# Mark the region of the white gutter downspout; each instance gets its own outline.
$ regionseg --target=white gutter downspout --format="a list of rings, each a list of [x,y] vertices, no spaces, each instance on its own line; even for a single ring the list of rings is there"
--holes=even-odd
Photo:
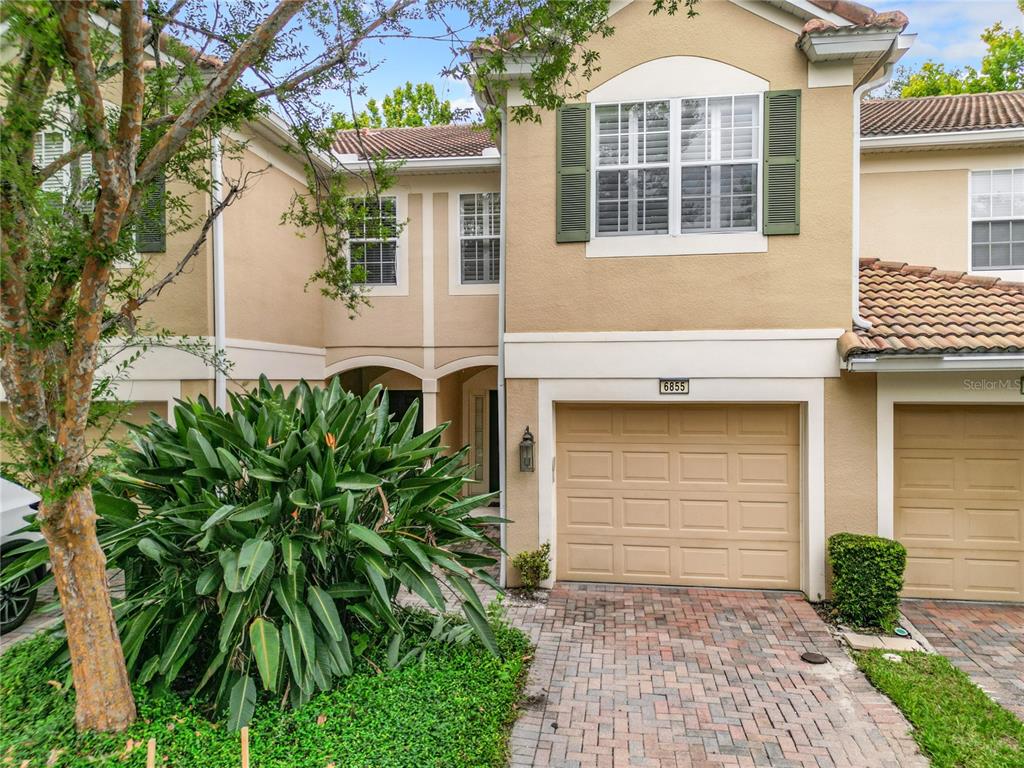
[[[498,366],[497,383],[499,417],[498,421],[499,463],[499,507],[501,516],[507,521],[507,481],[506,410],[504,345],[505,323],[505,291],[507,222],[506,224],[507,194],[507,112],[502,108],[501,115],[500,160],[500,200],[499,223],[501,236],[499,240]],[[507,523],[502,523],[500,530],[500,545],[503,552],[500,557],[499,576],[499,583],[503,588],[507,586],[507,556],[503,553],[507,548]]]
[[[859,296],[859,274],[861,214],[861,178],[860,174],[861,160],[861,99],[863,94],[888,82],[892,75],[894,64],[886,63],[883,68],[881,76],[856,87],[853,92],[853,122],[854,132],[853,155],[853,215],[852,240],[852,301],[851,314],[854,328],[869,330],[872,324],[860,315]],[[898,40],[897,36],[893,44],[879,60],[876,66],[890,56]]]
[[[214,218],[212,229],[214,324],[214,349],[219,359],[225,355],[225,329],[226,323],[225,300],[225,279],[223,211]],[[221,191],[223,180],[222,155],[220,137],[215,135],[212,140],[211,172],[212,176],[211,195],[212,206],[215,210],[222,200]],[[222,367],[216,366],[214,373],[215,384],[214,397],[215,407],[225,409],[227,404],[226,375]]]

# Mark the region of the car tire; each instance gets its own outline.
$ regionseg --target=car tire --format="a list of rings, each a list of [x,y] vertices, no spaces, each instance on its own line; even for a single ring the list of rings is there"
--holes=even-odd
[[[41,577],[40,569],[35,569],[0,587],[0,634],[4,634],[20,627],[31,614],[35,606],[37,595],[36,586]],[[0,556],[29,542],[15,540],[6,542],[0,547]]]

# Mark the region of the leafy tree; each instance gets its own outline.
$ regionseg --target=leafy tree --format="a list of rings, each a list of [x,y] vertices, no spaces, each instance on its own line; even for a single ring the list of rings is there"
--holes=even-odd
[[[344,230],[360,207],[351,203],[352,195],[379,194],[393,169],[374,165],[362,185],[341,174],[329,156],[331,111],[319,99],[325,91],[360,91],[362,78],[377,65],[366,51],[372,41],[400,45],[413,23],[426,20],[445,30],[467,27],[492,31],[488,44],[474,48],[474,86],[500,99],[510,61],[530,63],[522,91],[531,105],[509,108],[509,120],[532,119],[578,95],[572,84],[588,80],[598,62],[587,41],[610,33],[607,0],[437,0],[423,5],[412,0],[280,0],[211,4],[203,0],[6,0],[1,7],[5,54],[0,65],[0,179],[0,255],[4,280],[0,289],[0,376],[10,407],[3,431],[11,469],[44,497],[38,516],[63,611],[80,729],[120,730],[137,716],[105,576],[105,558],[97,538],[92,482],[102,471],[89,436],[100,410],[93,404],[112,397],[114,380],[95,374],[112,347],[140,349],[139,309],[180,273],[200,249],[216,216],[245,191],[249,178],[225,180],[218,203],[196,214],[183,194],[167,194],[168,228],[191,232],[196,241],[183,259],[166,274],[150,274],[131,237],[154,190],[166,176],[193,191],[211,192],[212,137],[222,137],[231,153],[242,147],[226,139],[273,106],[291,125],[290,150],[307,159],[308,193],[299,196],[287,221],[314,227],[324,242],[324,265],[314,276],[326,294],[355,308],[362,297],[344,259]],[[56,129],[68,136],[70,149],[43,165],[35,160],[36,135]],[[447,31],[437,38],[463,55],[466,43]],[[691,12],[694,0],[660,3],[670,13],[682,4]],[[492,128],[500,120],[497,110],[484,115]],[[81,173],[87,154],[92,172]]]
[[[354,119],[348,115],[341,113],[336,114],[334,124],[339,129],[348,129],[358,127],[380,128],[385,127],[413,127],[429,125],[446,125],[462,121],[468,118],[470,110],[453,108],[449,100],[440,100],[432,83],[425,82],[414,85],[409,81],[403,86],[397,87],[379,103],[374,99],[369,99],[365,110],[357,114]]]
[[[1007,29],[1000,23],[996,23],[981,34],[981,40],[987,44],[987,51],[981,62],[980,71],[972,66],[947,70],[944,64],[928,60],[914,73],[903,67],[887,89],[888,96],[906,98],[941,95],[1007,91],[1024,89],[1024,32],[1019,28]],[[1024,0],[1019,0],[1019,4],[1024,11]]]

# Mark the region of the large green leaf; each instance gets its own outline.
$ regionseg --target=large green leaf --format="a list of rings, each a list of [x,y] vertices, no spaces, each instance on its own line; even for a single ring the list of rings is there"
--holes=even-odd
[[[308,591],[308,603],[332,639],[338,641],[344,637],[344,632],[334,600],[328,593],[316,586],[311,586]]]
[[[238,559],[238,568],[242,572],[241,585],[242,591],[250,588],[256,581],[273,556],[274,547],[271,542],[263,539],[248,539],[242,547]]]
[[[216,452],[206,438],[195,428],[191,428],[188,432],[187,441],[187,447],[191,457],[197,468],[203,469],[208,468],[220,468]]]
[[[167,674],[171,667],[186,650],[198,633],[203,623],[205,615],[195,608],[177,623],[176,627],[170,638],[164,647],[158,671],[162,674]]]
[[[346,529],[349,534],[369,545],[383,555],[388,556],[392,555],[391,547],[387,543],[379,534],[361,525],[354,523],[350,523]]]
[[[239,566],[239,556],[237,552],[233,550],[225,549],[220,551],[219,556],[219,561],[222,568],[224,583],[227,589],[232,592],[240,592],[243,590],[242,583],[242,572]]]
[[[257,618],[250,624],[249,633],[250,642],[260,675],[265,689],[275,692],[276,688],[281,650],[279,633],[277,627],[271,622],[263,618]]]
[[[305,669],[303,663],[303,657],[298,632],[293,624],[285,623],[282,629],[281,636],[282,642],[291,672],[291,678],[297,686],[302,686],[305,678]]]
[[[235,505],[222,505],[202,523],[201,530],[206,530],[216,525],[229,516],[235,509]]]
[[[296,566],[300,561],[302,546],[301,542],[295,539],[286,536],[281,539],[280,547],[281,545],[282,562],[288,574],[294,574]]]
[[[340,490],[368,490],[379,486],[382,482],[381,478],[367,473],[357,472],[349,472],[338,475],[335,487]]]
[[[249,724],[255,709],[256,699],[256,685],[250,676],[244,674],[233,686],[230,694],[227,727],[229,731],[236,731]]]
[[[467,601],[462,603],[462,609],[469,623],[486,648],[492,652],[495,656],[502,656],[491,627],[484,616],[477,609],[473,604]]]
[[[163,546],[153,539],[148,537],[143,537],[138,542],[137,547],[145,556],[153,560],[159,564],[162,563],[166,551]]]

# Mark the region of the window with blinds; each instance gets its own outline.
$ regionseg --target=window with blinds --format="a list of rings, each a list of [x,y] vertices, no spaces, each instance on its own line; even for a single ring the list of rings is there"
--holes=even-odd
[[[45,180],[42,185],[43,191],[67,195],[72,186],[72,171],[78,172],[76,192],[80,198],[80,207],[84,210],[92,210],[94,202],[90,189],[93,179],[93,174],[91,153],[87,153],[74,163],[69,163]],[[40,171],[72,148],[66,135],[60,131],[40,131],[34,135],[34,151],[33,164]]]
[[[978,171],[971,173],[971,269],[978,270],[1009,269],[1024,268],[1024,168]]]
[[[459,195],[459,238],[461,273],[461,282],[465,284],[489,284],[498,282],[500,270],[500,193],[471,193]]]
[[[759,98],[755,96],[732,96],[714,98],[684,99],[681,104],[680,134],[681,184],[681,231],[686,232],[705,232],[743,230],[754,230],[757,225],[758,149],[760,145],[759,122]]]
[[[670,119],[669,101],[658,101],[596,106],[597,140],[597,235],[660,233],[669,233]]]
[[[755,231],[760,226],[759,187],[761,182],[762,100],[758,94],[715,97],[685,98],[595,106],[595,210],[597,235],[680,234]]]
[[[397,219],[397,202],[395,197],[369,197],[356,202],[356,223],[353,227],[349,240],[349,266],[358,277],[360,282],[366,285],[394,286],[398,283],[397,266],[398,232]]]

